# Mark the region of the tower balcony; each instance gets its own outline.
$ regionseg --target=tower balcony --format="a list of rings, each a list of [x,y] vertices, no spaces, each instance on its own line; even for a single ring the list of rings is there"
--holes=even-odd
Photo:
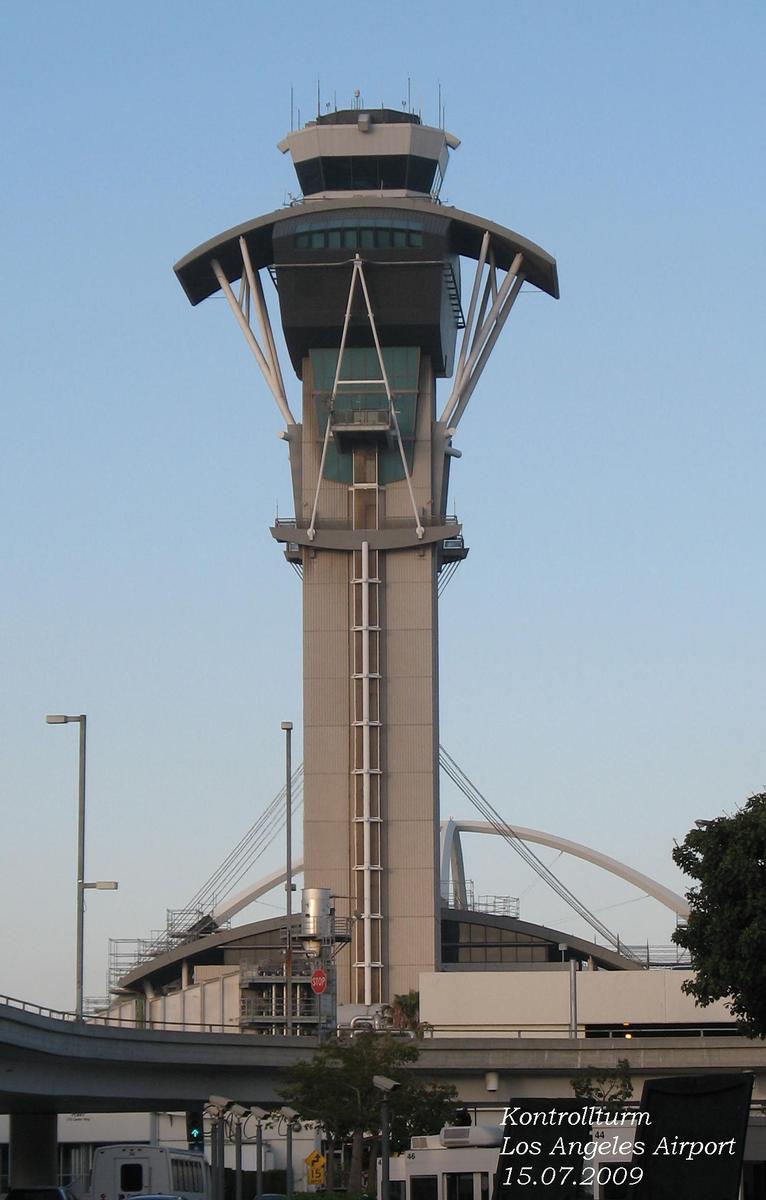
[[[362,408],[354,407],[336,408],[330,415],[331,430],[341,452],[346,452],[361,444],[374,444],[394,448],[394,434],[389,407],[382,406],[377,408]]]
[[[468,552],[457,515],[433,515],[421,511],[419,518],[425,534],[423,539],[415,539],[412,517],[380,517],[376,528],[368,531],[355,528],[350,519],[316,517],[316,540],[306,537],[310,522],[308,518],[277,517],[271,531],[274,538],[284,546],[284,553],[288,561],[297,565],[302,563],[303,548],[314,545],[319,549],[358,549],[357,541],[362,538],[380,543],[383,548],[391,548],[409,546],[415,547],[435,543],[437,547],[439,569],[447,563],[457,563],[467,557]]]

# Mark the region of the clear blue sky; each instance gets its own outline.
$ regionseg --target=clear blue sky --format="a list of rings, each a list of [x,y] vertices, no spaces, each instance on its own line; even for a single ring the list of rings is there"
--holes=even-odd
[[[442,601],[442,741],[508,819],[586,841],[681,889],[669,850],[696,818],[717,815],[766,785],[764,494],[764,9],[762,3],[498,3],[357,5],[189,2],[4,5],[0,45],[2,309],[2,653],[2,992],[55,1006],[73,1004],[76,728],[46,728],[46,711],[89,714],[88,877],[120,879],[120,891],[89,898],[86,994],[104,994],[107,937],[142,937],[185,903],[263,809],[282,781],[281,719],[300,721],[300,585],[266,530],[275,510],[292,511],[279,416],[222,301],[190,309],[171,271],[173,261],[217,232],[282,204],[297,184],[275,144],[289,128],[291,83],[304,121],[312,116],[319,74],[324,98],[400,105],[410,75],[413,101],[433,123],[440,80],[448,125],[460,138],[442,198],[528,235],[558,257],[562,300],[524,294],[461,427],[452,491],[471,551]],[[561,859],[555,867],[626,939],[667,941],[671,923],[658,907]],[[522,916],[571,922],[507,857],[467,846],[468,868],[481,891],[522,895]],[[445,786],[444,814],[473,815]]]

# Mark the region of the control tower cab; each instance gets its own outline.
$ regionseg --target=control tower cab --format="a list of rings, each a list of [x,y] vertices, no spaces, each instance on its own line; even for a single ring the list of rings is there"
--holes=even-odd
[[[174,268],[192,304],[222,291],[285,421],[295,507],[295,518],[279,521],[271,532],[303,577],[304,886],[332,889],[337,915],[355,917],[352,944],[338,958],[338,1000],[369,1007],[418,987],[418,973],[439,968],[438,631],[437,579],[467,555],[460,524],[447,514],[450,463],[460,452],[452,445],[460,420],[524,283],[558,297],[556,263],[544,250],[507,228],[439,203],[439,189],[457,138],[408,112],[354,109],[326,114],[284,137],[278,148],[292,157],[304,199],[217,236],[182,259]],[[290,361],[300,384],[299,417],[293,415],[265,300],[261,272],[274,282]],[[476,264],[467,295],[461,285],[461,259]],[[438,405],[437,380],[452,378]]]

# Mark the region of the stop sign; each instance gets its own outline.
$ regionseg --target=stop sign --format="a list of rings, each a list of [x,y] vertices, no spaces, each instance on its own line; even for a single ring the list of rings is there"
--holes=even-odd
[[[320,994],[326,991],[328,980],[326,971],[322,968],[318,968],[312,973],[310,982],[312,990],[316,994]]]

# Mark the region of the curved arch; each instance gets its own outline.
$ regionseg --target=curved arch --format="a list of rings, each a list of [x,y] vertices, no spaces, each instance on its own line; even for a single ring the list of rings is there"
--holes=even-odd
[[[549,846],[595,865],[639,888],[680,917],[687,918],[690,910],[688,903],[679,895],[650,877],[613,858],[582,844],[542,831],[514,825],[512,830],[522,841]],[[461,831],[502,836],[489,822],[449,820],[441,823],[441,885],[442,895],[449,891],[449,868],[453,860],[455,840],[459,843]],[[455,879],[456,886],[461,886],[461,880]],[[465,880],[463,876],[461,887],[465,888]]]
[[[279,868],[227,899],[222,900],[212,911],[210,915],[218,925],[228,920],[250,904],[280,884],[286,882],[287,874],[286,868]],[[295,876],[303,872],[303,859],[297,859],[292,862],[292,875]]]
[[[514,825],[513,830],[521,840],[553,848],[588,862],[629,883],[645,892],[678,916],[685,919],[689,914],[689,905],[682,897],[657,881],[627,865],[588,846],[542,831]],[[449,895],[449,883],[451,877],[458,895],[465,896],[465,880],[460,833],[475,833],[499,836],[498,831],[487,822],[450,819],[440,822],[440,888],[442,899],[446,901]],[[218,925],[226,921],[273,888],[286,881],[286,870],[279,868],[215,907],[211,915]],[[293,862],[293,876],[303,871],[303,860]]]

